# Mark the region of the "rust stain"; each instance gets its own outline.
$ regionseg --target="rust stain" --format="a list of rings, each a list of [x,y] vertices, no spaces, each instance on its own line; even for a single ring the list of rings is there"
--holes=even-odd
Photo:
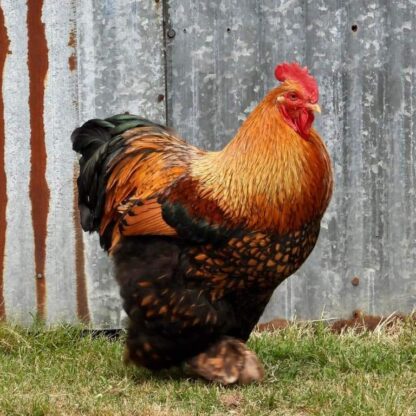
[[[4,13],[0,6],[0,320],[5,319],[5,311],[3,291],[4,283],[3,276],[4,266],[5,240],[7,223],[6,218],[7,194],[6,181],[4,153],[5,141],[4,112],[4,104],[2,92],[3,82],[3,73],[6,60],[10,43],[7,33],[7,29],[5,25]]]
[[[77,58],[75,53],[72,53],[68,59],[68,64],[70,71],[74,71],[77,67]]]
[[[45,175],[47,158],[45,142],[45,134],[43,114],[44,108],[45,79],[48,71],[48,50],[44,24],[42,22],[42,14],[43,0],[27,0],[28,53],[29,83],[29,101],[31,136],[31,156],[30,195],[32,207],[32,218],[34,233],[36,277],[36,295],[38,316],[45,319],[46,294],[45,271],[47,224],[50,194]]]
[[[90,322],[90,316],[88,304],[88,300],[86,282],[84,256],[84,246],[82,236],[82,232],[80,224],[80,215],[78,207],[77,188],[76,179],[79,173],[79,167],[77,162],[74,169],[74,187],[73,191],[74,197],[74,226],[75,232],[76,278],[77,313],[78,319],[82,322],[86,323]]]
[[[69,37],[68,46],[75,48],[77,45],[76,35],[76,31],[74,27],[70,32]]]
[[[68,64],[70,71],[74,71],[77,67],[77,58],[75,49],[77,45],[76,35],[76,31],[74,27],[70,32],[69,37],[68,46],[74,49],[74,50],[71,54],[68,59]]]

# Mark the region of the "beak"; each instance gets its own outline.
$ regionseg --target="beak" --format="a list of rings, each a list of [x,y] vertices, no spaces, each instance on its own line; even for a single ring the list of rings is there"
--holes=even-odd
[[[321,109],[319,105],[317,104],[310,104],[309,103],[308,108],[311,110],[318,113],[321,113]]]

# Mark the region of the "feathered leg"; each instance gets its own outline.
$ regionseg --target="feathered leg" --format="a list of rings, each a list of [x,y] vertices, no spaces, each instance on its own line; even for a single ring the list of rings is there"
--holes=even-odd
[[[264,376],[264,370],[262,365],[256,355],[250,350],[246,346],[242,341],[229,337],[224,337],[205,351],[187,361],[187,369],[193,374],[211,381],[217,382],[224,385],[236,383],[241,384],[247,384],[262,380]]]

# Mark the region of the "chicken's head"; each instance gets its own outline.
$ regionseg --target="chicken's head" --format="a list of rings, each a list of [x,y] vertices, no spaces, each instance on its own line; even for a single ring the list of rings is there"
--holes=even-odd
[[[319,105],[317,104],[319,96],[317,81],[308,71],[306,67],[303,68],[296,63],[282,63],[276,67],[275,72],[276,78],[283,83],[277,90],[276,103],[285,121],[303,138],[307,140],[309,136],[310,129],[314,120],[314,112],[321,112]]]

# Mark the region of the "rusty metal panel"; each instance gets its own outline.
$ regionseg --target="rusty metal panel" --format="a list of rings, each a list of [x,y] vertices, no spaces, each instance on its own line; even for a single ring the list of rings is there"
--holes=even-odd
[[[1,220],[0,232],[5,238],[5,245],[2,257],[2,272],[3,291],[1,295],[4,301],[4,311],[7,316],[26,323],[32,320],[31,314],[36,313],[35,267],[31,205],[28,191],[30,179],[30,128],[28,99],[29,95],[29,83],[27,63],[27,32],[26,17],[27,7],[25,2],[21,1],[17,8],[16,2],[12,0],[8,1],[2,0],[1,5],[4,22],[1,29],[2,37],[8,39],[7,46],[2,41],[2,53],[7,52],[2,75],[2,90],[3,112],[0,116],[4,122],[4,157],[2,161],[4,165],[5,177],[1,187],[1,192],[8,191],[0,197],[5,208],[5,218]]]
[[[4,16],[4,29],[9,42],[3,77],[2,90],[4,123],[5,129],[4,163],[6,175],[6,217],[0,231],[6,235],[2,279],[5,316],[10,320],[28,323],[37,315],[49,322],[75,322],[77,318],[75,280],[75,251],[73,211],[73,155],[68,146],[67,138],[76,122],[76,103],[74,99],[76,88],[76,76],[69,70],[68,59],[72,52],[68,45],[68,38],[73,22],[73,9],[69,1],[64,8],[49,0],[9,1],[3,0],[0,8]]]
[[[415,255],[416,251],[414,128],[414,94],[416,50],[412,40],[416,26],[416,5],[414,1],[356,0],[341,2],[334,0],[232,0],[228,2],[196,2],[189,0],[169,0],[169,26],[172,36],[168,38],[168,121],[186,138],[193,143],[209,149],[219,149],[230,140],[241,122],[266,91],[276,85],[272,74],[275,64],[285,60],[296,60],[308,66],[318,79],[324,113],[315,123],[327,143],[334,162],[336,189],[330,208],[325,216],[318,245],[308,261],[296,275],[288,279],[276,292],[263,318],[284,317],[315,318],[348,316],[354,308],[361,308],[371,313],[410,312],[416,305]],[[352,285],[351,279],[359,276],[359,286]]]
[[[67,0],[60,2],[52,0],[0,0],[0,7],[0,84],[2,93],[0,103],[0,255],[3,268],[0,277],[0,317],[29,324],[37,314],[50,323],[63,322],[90,321],[94,327],[119,327],[121,323],[121,305],[116,284],[111,274],[111,262],[98,246],[97,237],[83,234],[79,225],[74,182],[76,174],[76,158],[71,148],[69,139],[72,129],[89,118],[106,116],[125,111],[139,113],[161,122],[165,121],[165,105],[159,96],[165,94],[163,48],[162,6],[154,1],[125,0],[118,2],[91,0]]]
[[[62,0],[0,0],[0,264],[0,317],[29,323],[37,313],[51,323],[82,320],[96,327],[120,327],[123,317],[111,262],[98,246],[97,236],[83,234],[78,224],[74,183],[77,163],[68,138],[73,128],[88,119],[127,111],[168,123],[192,143],[207,149],[219,149],[230,140],[248,113],[274,84],[273,67],[282,60],[296,60],[309,66],[319,81],[324,112],[316,123],[332,154],[336,179],[336,191],[324,220],[319,244],[304,267],[277,290],[263,318],[282,317],[318,318],[347,316],[357,307],[372,313],[408,312],[416,306],[416,222],[414,118],[416,50],[413,40],[416,30],[416,5],[415,1],[361,0],[238,0],[202,2],[187,0]],[[163,98],[167,90],[167,109]]]

